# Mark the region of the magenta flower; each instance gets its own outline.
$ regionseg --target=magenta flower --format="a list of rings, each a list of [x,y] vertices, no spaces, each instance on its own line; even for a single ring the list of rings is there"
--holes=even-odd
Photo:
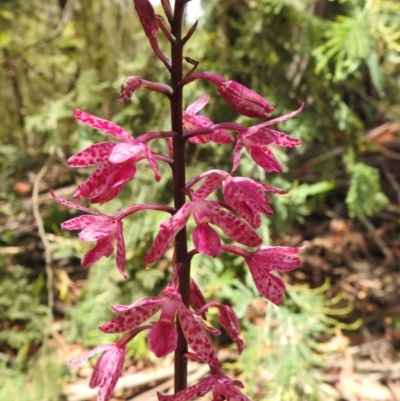
[[[96,347],[90,351],[78,358],[67,361],[68,366],[80,364],[99,352],[103,352],[96,362],[89,384],[89,388],[94,388],[99,387],[99,391],[97,397],[97,401],[107,401],[109,400],[122,373],[127,343],[133,339],[138,333],[150,327],[151,326],[143,326],[131,331],[125,335],[116,343],[105,344]]]
[[[301,142],[300,140],[289,136],[282,132],[269,129],[264,127],[282,122],[300,113],[304,107],[304,103],[299,109],[293,112],[269,121],[251,127],[238,135],[233,155],[233,162],[232,173],[236,170],[239,164],[241,155],[241,150],[244,145],[249,154],[256,164],[268,171],[282,172],[282,167],[269,147],[271,145],[290,147],[298,146]]]
[[[91,203],[104,203],[114,198],[122,189],[125,183],[136,174],[136,169],[135,164],[142,159],[147,158],[158,182],[161,178],[158,170],[155,156],[144,143],[149,140],[162,134],[144,134],[135,139],[122,128],[113,123],[91,115],[79,110],[74,111],[76,119],[84,124],[120,139],[122,143],[108,142],[104,142],[95,144],[77,153],[68,159],[68,164],[73,167],[86,167],[98,164],[101,164],[89,177],[87,180],[78,186],[74,194],[74,198],[79,199],[90,199]]]
[[[183,113],[183,127],[188,131],[190,131],[201,128],[209,127],[213,125],[213,122],[207,117],[195,114],[199,111],[208,103],[209,99],[209,95],[204,95],[190,105],[188,107]],[[229,144],[234,142],[234,138],[227,131],[220,129],[218,129],[209,134],[201,135],[189,138],[189,141],[193,143],[202,144],[210,142],[214,142],[220,144]]]
[[[271,271],[285,272],[297,268],[300,264],[300,259],[296,256],[302,248],[271,246],[261,246],[253,253],[241,248],[229,245],[224,245],[223,249],[234,254],[244,257],[245,261],[249,268],[255,284],[257,288],[264,297],[279,306],[283,301],[283,292],[286,287],[284,281],[279,277],[272,274]]]
[[[85,254],[81,262],[82,266],[88,266],[99,260],[103,256],[108,257],[114,252],[114,242],[117,246],[116,260],[118,269],[125,279],[127,276],[125,269],[125,246],[123,234],[123,226],[121,221],[115,217],[106,215],[60,198],[55,195],[53,191],[50,191],[52,197],[62,205],[89,213],[88,215],[82,215],[61,223],[61,227],[66,230],[82,230],[79,235],[79,238],[84,241],[97,241],[96,245]]]
[[[174,394],[166,395],[157,392],[158,401],[188,401],[203,396],[212,390],[212,401],[249,401],[249,399],[236,388],[245,388],[240,380],[233,380],[219,373],[215,373],[200,380],[197,384],[188,387]]]
[[[148,339],[148,347],[158,358],[167,355],[176,349],[178,336],[175,322],[175,316],[177,315],[183,332],[188,343],[198,357],[204,362],[214,367],[218,367],[218,360],[210,342],[203,329],[204,327],[199,317],[193,313],[183,304],[180,294],[174,286],[169,286],[161,292],[160,297],[153,297],[140,300],[129,306],[116,306],[112,309],[117,312],[121,312],[119,316],[99,327],[103,332],[110,333],[117,333],[129,330],[135,329],[161,309],[161,314],[159,320],[155,323],[151,327]]]
[[[248,246],[257,246],[261,244],[262,240],[260,236],[245,222],[230,212],[226,211],[218,202],[199,199],[192,202],[186,202],[178,212],[167,221],[161,224],[160,229],[149,251],[143,259],[143,263],[152,263],[159,259],[167,250],[172,243],[176,235],[186,224],[191,214],[196,222],[196,226],[193,232],[193,242],[198,252],[214,257],[219,256],[222,251],[221,241],[217,232],[209,226],[209,223],[216,225],[229,237],[235,241]]]
[[[98,346],[93,349],[79,358],[68,361],[67,364],[71,366],[74,365],[79,364],[88,359],[99,352],[103,352],[97,361],[90,379],[89,386],[91,388],[99,387],[97,398],[97,401],[108,401],[111,397],[118,380],[122,373],[126,349],[126,344],[120,345],[117,343],[111,343]]]

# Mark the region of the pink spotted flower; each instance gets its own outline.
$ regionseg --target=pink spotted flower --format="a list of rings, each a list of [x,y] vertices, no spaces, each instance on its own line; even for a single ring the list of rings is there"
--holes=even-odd
[[[197,100],[193,103],[189,105],[183,113],[183,127],[188,131],[196,130],[196,129],[209,127],[213,125],[212,121],[208,118],[204,116],[200,115],[196,115],[208,102],[210,97],[207,95],[203,95]],[[188,138],[190,139],[188,140],[193,143],[202,144],[210,142],[214,142],[218,144],[229,144],[234,142],[234,138],[229,133],[222,129],[215,129],[212,133]]]
[[[250,401],[238,388],[245,388],[240,380],[233,380],[228,377],[217,372],[200,380],[197,384],[188,387],[174,394],[166,395],[157,392],[158,401],[188,401],[203,396],[211,391],[213,401]]]
[[[246,130],[239,133],[233,154],[233,163],[232,172],[236,171],[239,165],[241,154],[241,150],[244,144],[247,151],[256,164],[268,171],[282,172],[282,167],[269,147],[271,145],[287,147],[291,147],[298,146],[301,142],[300,140],[289,136],[279,131],[269,129],[268,126],[282,122],[300,113],[305,105],[302,105],[299,109],[293,112],[277,118],[251,127]]]
[[[283,272],[289,271],[297,268],[300,264],[300,260],[297,255],[302,248],[297,247],[262,246],[257,249],[253,252],[231,245],[223,245],[225,251],[244,257],[245,261],[249,268],[255,284],[260,293],[267,299],[279,306],[283,301],[283,292],[286,287],[284,281],[279,277],[271,273],[272,271]]]
[[[100,164],[100,166],[90,175],[88,179],[78,186],[74,194],[74,198],[79,199],[88,199],[93,203],[104,203],[114,198],[122,189],[125,183],[136,174],[136,163],[145,158],[149,161],[150,165],[154,172],[157,181],[161,178],[158,169],[155,156],[145,144],[147,141],[156,137],[162,137],[160,133],[144,134],[135,139],[121,127],[109,121],[94,116],[79,110],[75,110],[74,114],[77,120],[90,127],[110,135],[120,140],[122,143],[110,142],[103,142],[94,144],[83,150],[77,153],[68,159],[68,164],[73,167],[87,167]]]
[[[191,214],[195,220],[196,226],[193,232],[193,242],[198,252],[214,257],[220,256],[222,249],[222,245],[219,235],[209,224],[217,225],[226,235],[235,241],[245,245],[254,247],[260,245],[262,241],[261,237],[245,222],[241,219],[225,209],[219,202],[200,199],[196,199],[191,202],[186,203],[167,221],[161,224],[160,229],[149,251],[143,259],[143,263],[152,263],[159,259],[167,250],[172,243],[176,235],[186,224]]]
[[[149,326],[143,326],[138,329],[131,331],[124,336],[116,343],[111,343],[98,346],[85,354],[78,358],[67,361],[68,366],[73,366],[82,363],[96,354],[102,352],[95,365],[89,384],[89,388],[94,388],[99,387],[97,398],[97,401],[108,401],[111,397],[118,380],[121,376],[125,357],[127,343],[138,333],[143,330],[149,328]]]
[[[180,295],[175,285],[171,285],[161,292],[160,296],[147,298],[138,301],[128,306],[119,305],[112,308],[114,312],[120,312],[119,316],[99,327],[103,332],[110,333],[118,333],[137,328],[144,322],[154,315],[157,311],[161,310],[159,320],[151,325],[148,341],[148,348],[158,357],[165,356],[172,352],[176,349],[178,336],[174,318],[178,316],[181,327],[185,337],[188,343],[194,352],[197,358],[214,367],[218,367],[219,363],[215,352],[207,336],[204,331],[205,326],[201,321],[200,317],[190,311],[183,303]]]
[[[51,195],[56,201],[65,206],[89,213],[71,219],[62,223],[61,227],[66,230],[82,230],[79,235],[79,238],[84,241],[96,241],[96,245],[85,254],[81,262],[82,266],[88,266],[99,260],[102,256],[109,257],[114,251],[114,243],[116,243],[117,249],[116,260],[118,269],[125,279],[127,276],[125,269],[125,246],[123,234],[123,226],[121,220],[113,216],[109,216],[96,211],[63,199],[58,197],[51,191]]]

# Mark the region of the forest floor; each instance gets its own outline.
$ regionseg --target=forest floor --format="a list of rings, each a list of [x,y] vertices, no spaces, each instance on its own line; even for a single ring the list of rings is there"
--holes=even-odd
[[[338,193],[327,204],[317,207],[306,220],[306,224],[296,226],[293,235],[283,239],[275,245],[304,246],[301,268],[291,273],[289,277],[291,284],[306,283],[313,287],[319,287],[329,278],[331,285],[328,295],[334,296],[341,291],[345,300],[353,304],[355,308],[343,319],[349,323],[361,317],[362,323],[358,330],[337,332],[329,341],[346,343],[342,351],[328,352],[324,378],[335,392],[337,400],[354,401],[379,401],[400,400],[400,208],[400,172],[398,159],[375,153],[367,162],[381,170],[383,191],[390,197],[391,204],[372,218],[349,219],[343,200]],[[171,360],[167,359],[156,367],[138,366],[124,373],[117,388],[115,400],[155,401],[156,390],[165,391],[172,386],[172,373]],[[67,386],[64,393],[67,401],[80,401],[94,399],[96,391],[87,387],[90,370],[80,370],[81,379]],[[25,253],[16,252],[18,262],[24,265],[27,258],[43,267],[43,247],[22,244],[20,249],[30,249]],[[192,362],[189,369],[189,381],[197,380],[208,373],[204,368]],[[36,221],[32,217],[24,220],[24,225],[17,227],[22,237],[27,238],[30,230],[36,231]],[[2,221],[3,228],[11,229],[13,221]],[[38,202],[48,202],[48,196],[44,192]],[[36,241],[40,241],[40,236],[34,234]],[[72,192],[70,188],[65,188],[66,193]],[[82,276],[77,275],[80,281],[82,286]],[[16,192],[22,190],[15,187]]]

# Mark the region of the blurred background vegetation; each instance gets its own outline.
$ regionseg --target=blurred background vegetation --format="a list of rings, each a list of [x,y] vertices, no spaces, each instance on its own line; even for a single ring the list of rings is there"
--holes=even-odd
[[[92,244],[81,244],[74,234],[62,232],[59,224],[75,214],[53,203],[47,192],[54,188],[63,198],[70,198],[76,185],[87,177],[87,172],[68,169],[66,158],[93,142],[105,140],[100,134],[77,124],[72,113],[74,107],[115,122],[136,136],[146,131],[169,129],[168,100],[143,90],[136,93],[128,104],[116,104],[119,87],[127,75],[139,75],[148,80],[167,81],[169,76],[149,49],[130,0],[0,0],[0,106],[2,110],[0,160],[0,399],[31,401],[66,399],[65,386],[72,373],[64,366],[64,360],[100,343],[113,341],[96,328],[110,317],[109,305],[128,303],[144,295],[155,294],[168,282],[168,262],[163,260],[157,268],[145,269],[141,262],[163,217],[152,212],[129,218],[124,224],[130,280],[124,282],[115,270],[113,258],[100,261],[89,270],[80,268],[79,259]],[[200,62],[199,69],[212,71],[245,84],[267,98],[279,115],[297,109],[303,101],[306,105],[303,113],[278,128],[304,141],[299,150],[273,150],[286,167],[283,175],[267,174],[244,156],[240,173],[291,190],[287,196],[272,199],[276,214],[260,231],[267,242],[297,246],[323,232],[317,228],[324,219],[348,219],[370,236],[376,260],[393,262],[393,251],[377,230],[379,213],[393,213],[390,218],[395,228],[394,241],[399,241],[399,213],[400,187],[392,163],[399,163],[400,80],[400,2],[391,0],[223,0],[202,2],[203,12],[196,33],[186,47],[186,55]],[[278,310],[267,305],[259,296],[238,259],[210,260],[196,256],[193,260],[194,274],[207,295],[230,301],[242,320],[248,346],[242,359],[226,365],[249,383],[247,395],[263,400],[324,400],[334,397],[322,375],[314,372],[327,362],[321,347],[336,331],[355,329],[361,325],[358,314],[351,315],[351,297],[339,292],[334,295],[325,276],[317,280],[309,274],[287,277],[292,284],[286,304]],[[128,203],[170,202],[171,180],[169,166],[161,166],[162,182],[155,184],[151,170],[144,165],[118,198],[100,209],[112,214]],[[210,145],[188,146],[188,178],[210,168],[231,169],[230,148]],[[213,98],[204,111],[214,122],[235,121],[245,124],[255,123],[236,115],[216,94],[214,86],[196,81],[185,90],[186,106],[207,91]],[[151,364],[143,337],[136,338],[129,351],[133,366],[141,359]],[[166,152],[165,143],[153,143],[152,149]],[[159,35],[160,45],[168,55],[167,41]],[[382,168],[389,184],[382,186]],[[348,321],[339,317],[350,314]]]

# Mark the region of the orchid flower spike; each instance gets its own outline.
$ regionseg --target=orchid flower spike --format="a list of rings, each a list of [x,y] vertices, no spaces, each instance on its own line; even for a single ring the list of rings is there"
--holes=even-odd
[[[86,167],[98,164],[101,164],[89,177],[88,179],[78,186],[74,194],[74,199],[89,199],[91,203],[104,203],[109,201],[119,194],[126,182],[136,174],[136,163],[141,160],[147,158],[158,182],[161,179],[156,162],[156,157],[145,144],[150,139],[164,136],[160,133],[144,134],[135,139],[122,128],[111,122],[94,116],[79,110],[75,110],[74,113],[77,120],[88,126],[99,130],[121,140],[121,143],[111,142],[103,142],[92,145],[85,149],[77,153],[68,159],[68,165],[75,167]]]
[[[61,227],[66,230],[82,230],[79,235],[79,238],[84,241],[97,241],[95,246],[85,254],[81,262],[82,266],[89,266],[99,260],[102,256],[109,257],[114,251],[114,243],[116,243],[117,251],[116,258],[117,268],[124,278],[128,278],[125,269],[125,246],[123,234],[123,228],[122,221],[113,216],[109,216],[63,199],[56,196],[54,192],[50,191],[51,196],[58,202],[63,205],[72,208],[83,211],[88,213],[88,215],[82,215],[71,219],[62,223]]]

